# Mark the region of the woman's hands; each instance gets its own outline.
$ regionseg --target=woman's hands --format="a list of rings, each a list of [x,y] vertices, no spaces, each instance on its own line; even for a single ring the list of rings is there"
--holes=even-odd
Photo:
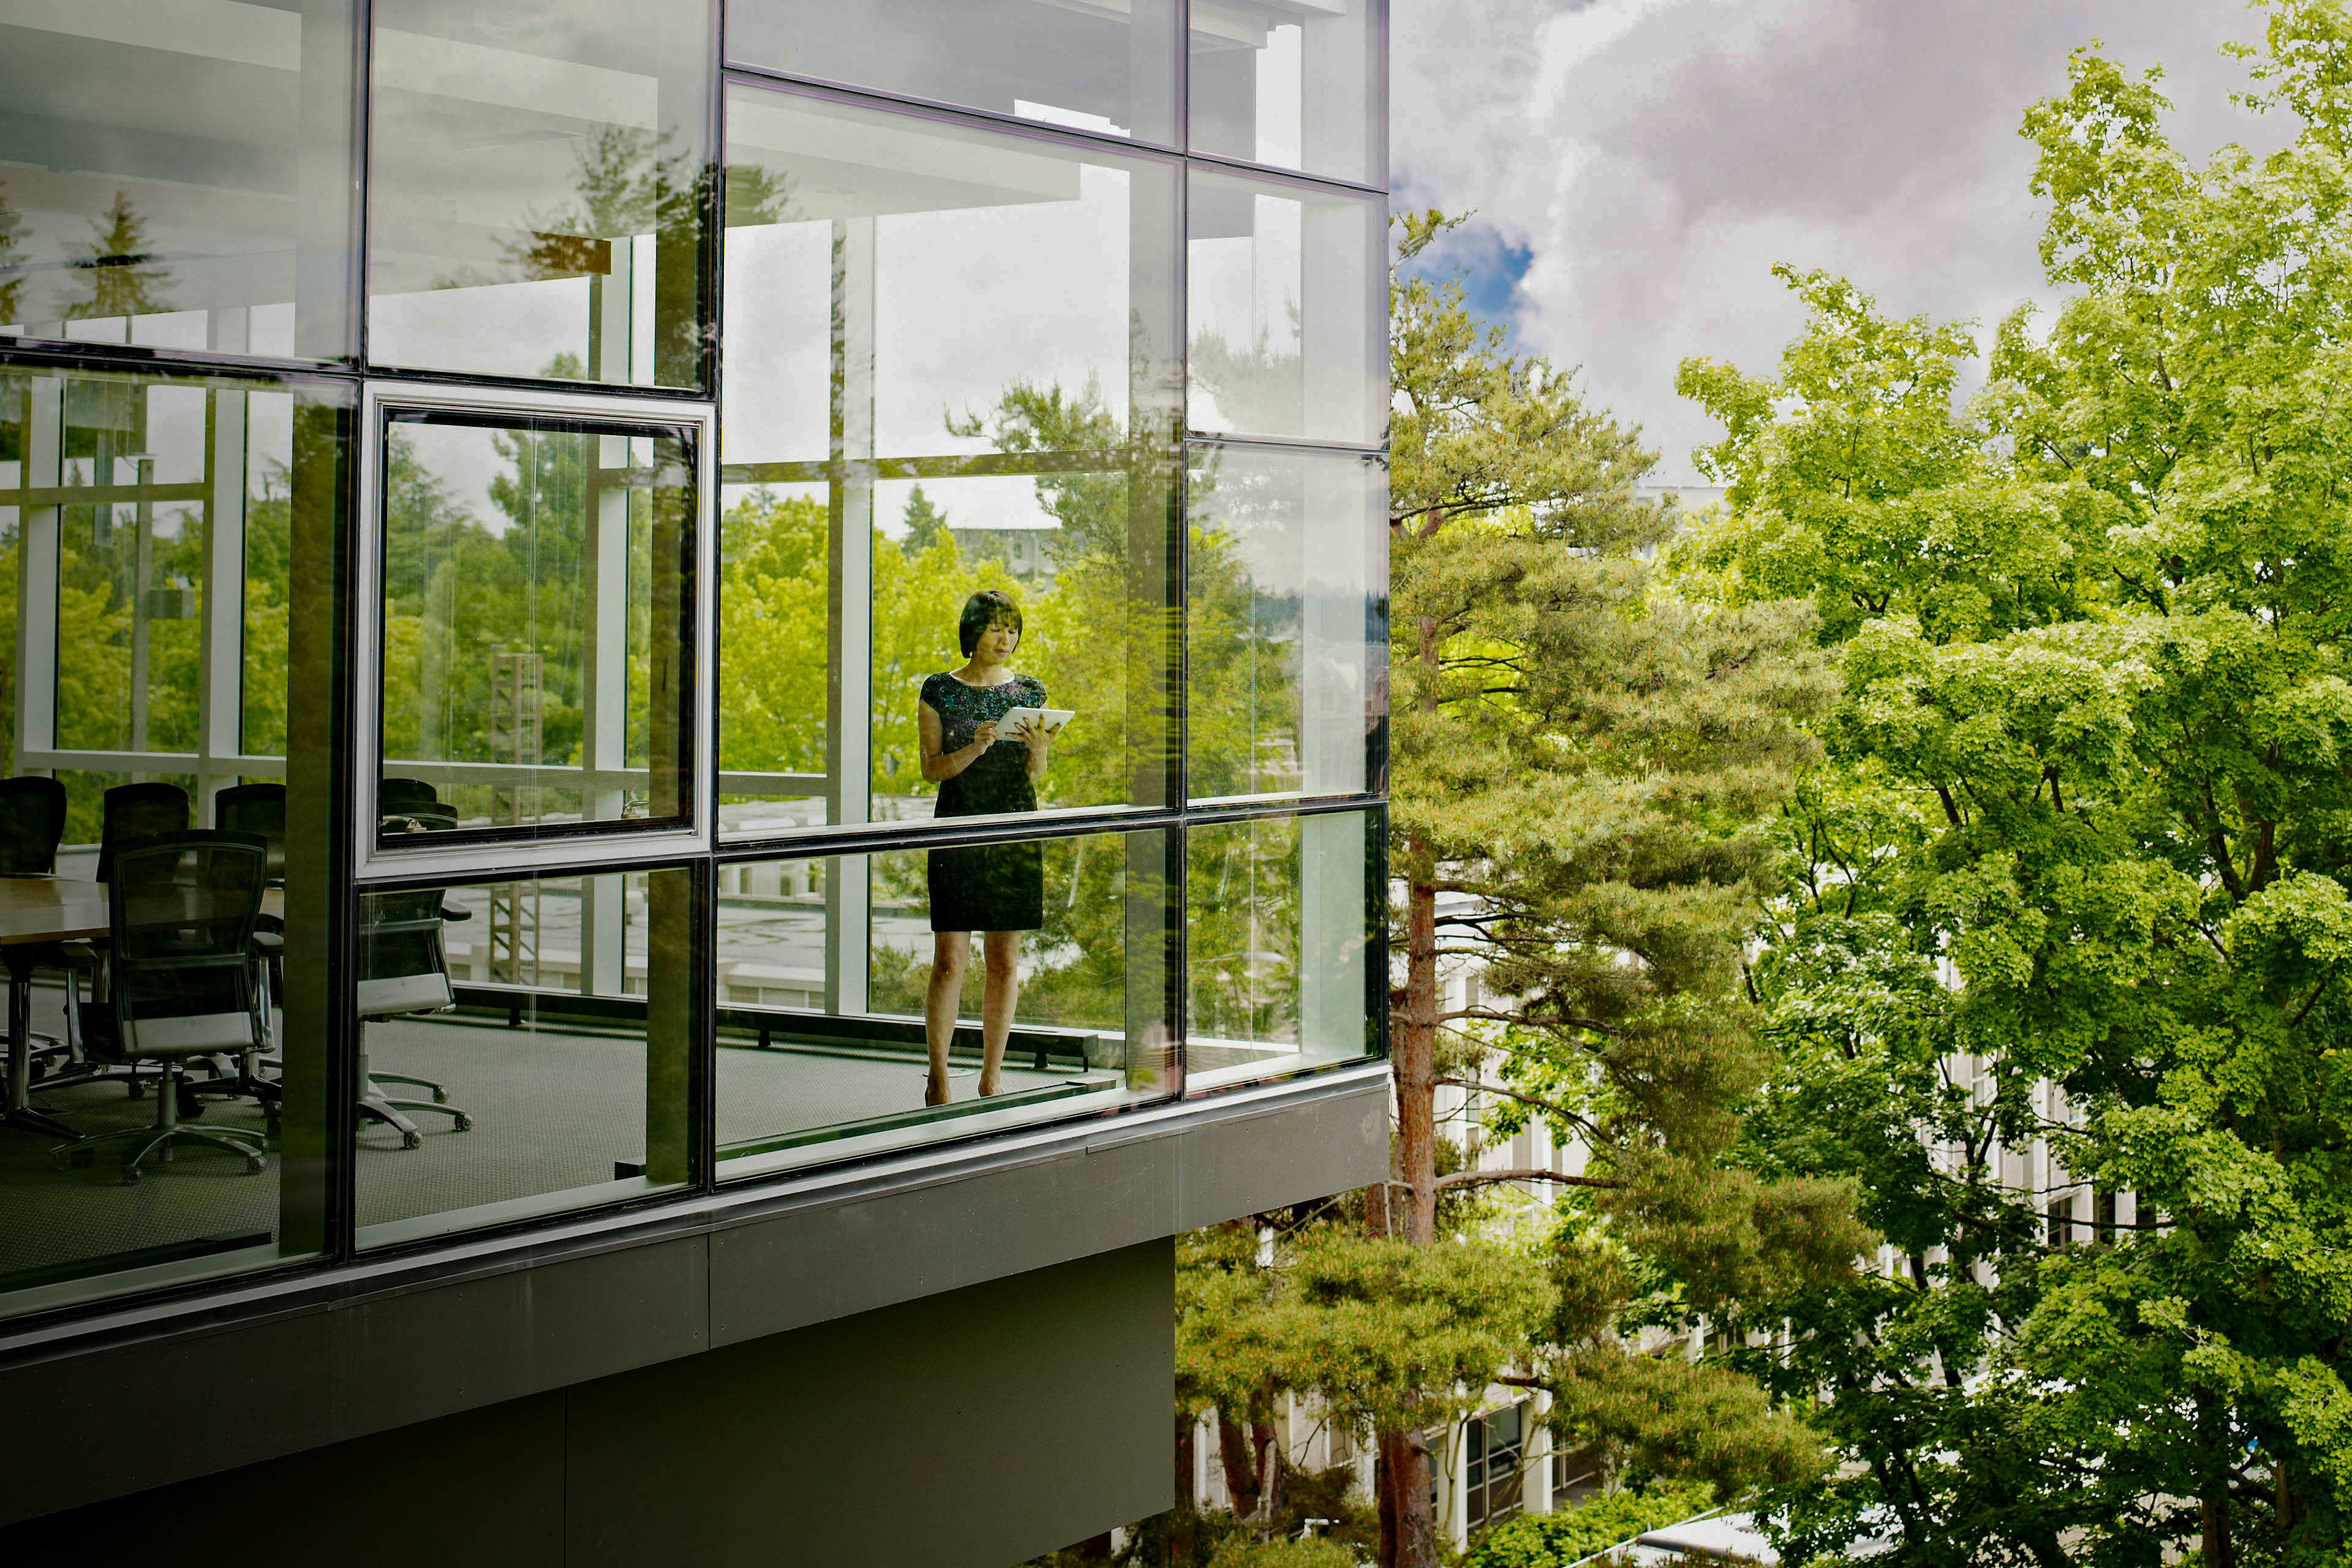
[[[1026,763],[1028,777],[1033,783],[1041,778],[1046,770],[1051,736],[1042,724],[1025,719],[1016,729],[1014,738],[1024,743],[1028,752]]]

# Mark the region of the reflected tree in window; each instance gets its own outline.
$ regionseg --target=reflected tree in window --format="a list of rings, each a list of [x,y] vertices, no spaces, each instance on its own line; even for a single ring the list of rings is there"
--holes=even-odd
[[[90,222],[91,236],[83,245],[84,254],[68,262],[78,272],[88,297],[68,304],[64,313],[69,320],[100,320],[164,312],[173,309],[169,297],[173,276],[148,249],[147,226],[124,192],[118,190],[107,211]]]
[[[18,237],[26,229],[23,215],[7,199],[5,185],[0,185],[0,324],[22,324],[26,279],[21,269],[26,264],[26,251]],[[0,454],[0,461],[18,460],[12,457]]]

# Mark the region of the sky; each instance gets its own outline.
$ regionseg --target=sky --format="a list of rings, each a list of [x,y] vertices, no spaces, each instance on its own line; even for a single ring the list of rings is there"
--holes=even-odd
[[[2219,55],[2223,41],[2258,38],[2263,16],[2236,0],[1391,0],[1391,203],[1477,215],[1429,255],[1439,268],[1462,267],[1473,308],[1510,330],[1515,349],[1581,369],[1586,396],[1643,429],[1662,481],[1696,480],[1691,448],[1717,437],[1717,427],[1672,388],[1678,363],[1703,354],[1769,375],[1802,319],[1770,266],[1782,261],[1847,275],[1894,313],[1978,321],[1979,342],[2019,302],[2056,303],[2036,255],[2043,212],[2031,195],[2032,151],[2018,132],[2028,104],[2063,89],[2068,51],[2096,40],[2127,67],[2163,65],[2176,144],[2200,154],[2226,142],[2273,144],[2283,129],[2229,102],[2246,83],[2242,65]]]

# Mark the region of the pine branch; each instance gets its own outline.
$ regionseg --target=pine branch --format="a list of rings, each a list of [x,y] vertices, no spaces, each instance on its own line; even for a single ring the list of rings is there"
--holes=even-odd
[[[1523,1168],[1495,1171],[1464,1171],[1442,1177],[1435,1183],[1435,1189],[1441,1192],[1461,1186],[1516,1181],[1537,1181],[1607,1190],[1622,1190],[1624,1184],[1618,1181],[1569,1174],[1540,1168]]]
[[[1476,1080],[1440,1076],[1434,1082],[1493,1094],[1509,1099],[1557,1116],[1584,1129],[1597,1143],[1601,1138],[1599,1130],[1580,1114],[1555,1103],[1544,1100],[1505,1087]]]

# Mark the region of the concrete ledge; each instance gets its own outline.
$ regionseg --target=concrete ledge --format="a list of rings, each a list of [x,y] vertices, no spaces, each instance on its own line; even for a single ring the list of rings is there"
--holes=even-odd
[[[425,1255],[241,1284],[208,1293],[0,1335],[0,1403],[23,1416],[0,1432],[0,1525],[539,1394],[1148,1242],[1205,1224],[1364,1185],[1388,1171],[1387,1067],[1377,1062],[1266,1086],[617,1215],[589,1217],[517,1236],[470,1240]],[[188,1415],[159,1439],[138,1415],[161,1399]]]

